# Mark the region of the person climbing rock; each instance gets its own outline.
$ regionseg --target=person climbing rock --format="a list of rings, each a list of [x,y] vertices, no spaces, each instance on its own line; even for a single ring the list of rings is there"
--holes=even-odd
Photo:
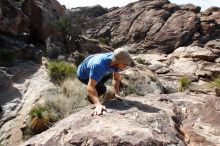
[[[120,71],[126,68],[129,64],[133,62],[133,61],[128,52],[128,51],[123,48],[119,48],[115,50],[113,52],[96,54],[88,56],[79,66],[77,70],[77,76],[79,80],[83,83],[87,85],[87,92],[88,96],[87,97],[90,102],[90,103],[95,104],[95,108],[92,114],[93,115],[100,115],[105,113],[106,111],[106,107],[102,105],[98,97],[105,93],[106,89],[105,82],[112,77],[112,84],[115,96],[115,98],[122,99],[119,94],[120,76]]]

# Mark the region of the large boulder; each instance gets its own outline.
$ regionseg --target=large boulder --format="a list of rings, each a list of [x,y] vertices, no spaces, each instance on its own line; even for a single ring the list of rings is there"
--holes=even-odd
[[[15,36],[21,33],[29,31],[28,30],[29,19],[25,16],[23,12],[14,6],[10,1],[6,0],[1,0],[0,3],[0,32],[6,33],[11,35],[15,35]]]
[[[213,53],[214,52],[210,49],[206,48],[204,48],[197,46],[192,47],[188,46],[189,47],[180,47],[175,50],[170,56],[172,57],[185,58],[193,58],[195,60],[199,60],[210,61],[210,62],[215,60],[218,56],[217,54]]]
[[[151,71],[144,65],[139,64],[126,70],[121,73],[122,83],[122,90],[125,95],[134,94],[141,96],[143,96],[147,94],[161,94],[165,93],[163,86],[160,83],[157,79],[156,75]]]
[[[220,144],[219,123],[219,99],[213,96],[200,94],[196,95],[183,93],[176,93],[178,94],[162,95],[151,95],[149,94],[144,97],[126,97],[125,102],[121,102],[116,100],[109,101],[105,103],[108,110],[107,115],[91,117],[91,106],[85,108],[63,120],[57,123],[50,129],[36,136],[21,144],[21,146],[34,145],[50,146],[51,145],[55,146],[82,145],[102,145],[106,146],[111,145],[127,145],[131,146],[138,145],[174,145],[183,146],[188,144],[191,145],[205,145],[216,146]]]
[[[166,0],[155,0],[151,1],[142,1],[131,3],[124,7],[116,9],[96,19],[97,25],[91,29],[87,30],[87,35],[98,38],[101,37],[110,38],[110,44],[115,47],[124,45],[125,43],[134,44],[134,48],[140,48],[137,52],[152,52],[169,53],[181,46],[192,43],[193,39],[194,33],[198,31],[200,26],[199,23],[199,19],[198,15],[200,8],[193,5],[179,6],[172,4]]]
[[[91,19],[96,18],[105,14],[109,11],[108,10],[107,8],[103,8],[103,7],[99,5],[94,5],[96,6],[88,7],[81,7],[73,8],[69,10],[67,10],[67,13],[70,17],[71,15],[73,20],[74,19],[78,17],[78,18],[81,17]]]
[[[93,20],[91,24],[93,24],[86,32],[87,36],[109,40],[111,46],[116,47],[125,45],[129,44],[132,45],[136,53],[141,53],[145,52],[152,53],[158,52],[167,54],[173,52],[177,48],[183,46],[194,45],[192,46],[198,45],[202,47],[206,44],[207,41],[213,40],[219,38],[220,27],[219,22],[220,18],[219,12],[219,8],[215,7],[209,9],[205,11],[200,13],[200,7],[195,6],[191,4],[183,5],[180,6],[173,4],[166,0],[154,0],[150,1],[144,0],[132,3],[131,3],[126,6],[109,11],[108,13]]]
[[[30,35],[34,38],[44,42],[46,39],[46,38],[55,33],[57,32],[52,24],[52,23],[57,20],[62,16],[63,16],[65,9],[57,0],[27,0],[23,3],[22,7],[22,11],[30,18]]]
[[[199,39],[202,43],[204,43],[212,39],[217,38],[220,36],[220,8],[216,7],[212,7],[206,10],[202,13],[200,15],[200,20],[201,18],[200,23],[201,21],[200,33],[201,35]]]

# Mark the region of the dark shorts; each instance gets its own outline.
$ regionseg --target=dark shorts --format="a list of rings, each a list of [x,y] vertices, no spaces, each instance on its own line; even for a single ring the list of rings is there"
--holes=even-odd
[[[98,96],[99,96],[105,93],[107,89],[106,88],[105,83],[108,79],[112,78],[112,74],[108,74],[110,75],[105,76],[100,80],[102,81],[99,81],[95,87],[98,94]],[[89,81],[89,79],[81,79],[78,77],[79,80],[83,83],[87,85]]]

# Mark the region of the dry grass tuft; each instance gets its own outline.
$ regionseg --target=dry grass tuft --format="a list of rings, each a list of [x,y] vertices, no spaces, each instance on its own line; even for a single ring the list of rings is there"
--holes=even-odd
[[[45,101],[45,103],[52,111],[56,112],[59,118],[64,118],[75,112],[78,108],[81,108],[87,105],[89,103],[83,98],[87,95],[86,86],[81,83],[78,79],[74,79],[69,78],[65,80],[61,86],[61,90],[64,95],[60,95],[52,97],[47,97]]]

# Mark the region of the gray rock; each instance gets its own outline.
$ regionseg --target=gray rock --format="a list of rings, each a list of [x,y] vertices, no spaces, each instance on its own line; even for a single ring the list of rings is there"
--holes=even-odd
[[[112,100],[104,103],[108,110],[107,115],[93,117],[90,114],[92,110],[91,105],[57,123],[50,129],[36,136],[21,144],[21,146],[26,145],[40,145],[47,146],[52,145],[56,146],[65,145],[118,145],[122,144],[129,145],[177,145],[182,146],[187,144],[178,137],[180,136],[188,141],[188,144],[199,145],[209,145],[214,146],[220,143],[219,125],[218,118],[220,113],[218,112],[219,99],[213,96],[201,94],[193,95],[195,94],[177,93],[178,94],[162,95],[153,95],[149,94],[144,97],[125,97],[126,107],[123,102]],[[207,124],[215,128],[206,128]]]
[[[53,22],[57,20],[58,20],[59,17],[63,16],[65,10],[63,6],[56,0],[40,1],[42,0],[27,0],[23,3],[22,7],[22,11],[30,18],[30,35],[34,38],[42,41],[43,42],[51,35],[57,33],[52,23]]]
[[[0,3],[0,32],[1,32],[16,36],[24,32],[28,32],[28,28],[29,20],[22,11],[16,8],[13,4],[13,3],[7,0],[1,0]]]
[[[162,86],[158,80],[156,75],[152,72],[144,65],[137,65],[134,67],[132,67],[122,72],[122,82],[124,87],[122,89],[125,95],[134,94],[143,96],[150,93],[155,94],[163,94],[164,92],[163,86]]]
[[[175,50],[170,56],[173,57],[190,58],[192,58],[196,60],[196,59],[199,60],[210,61],[214,61],[218,56],[219,55],[215,54],[210,50],[206,48],[204,48],[197,46],[192,47],[188,46],[189,47],[180,47]]]

